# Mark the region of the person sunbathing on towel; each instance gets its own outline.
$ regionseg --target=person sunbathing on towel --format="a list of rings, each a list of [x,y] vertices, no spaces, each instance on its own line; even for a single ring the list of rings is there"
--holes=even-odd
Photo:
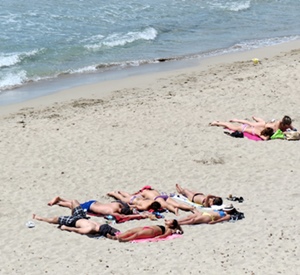
[[[65,230],[70,232],[74,232],[79,234],[83,234],[98,235],[107,237],[107,234],[114,236],[119,230],[112,227],[107,224],[102,225],[94,221],[90,220],[86,215],[86,212],[82,208],[78,201],[74,200],[71,203],[71,209],[72,211],[70,216],[62,216],[58,217],[58,216],[50,218],[43,217],[33,214],[33,219],[40,221],[46,222],[52,224],[58,224],[61,230]]]
[[[123,233],[119,234],[117,234],[114,236],[110,236],[110,234],[107,234],[107,238],[114,239],[112,240],[117,240],[120,242],[126,242],[140,239],[155,238],[164,238],[173,234],[183,234],[183,231],[177,221],[178,220],[172,219],[174,220],[165,220],[165,226],[159,225],[150,226],[138,227],[128,230]]]
[[[259,118],[252,116],[253,120],[255,120],[256,124],[266,128],[269,127],[273,129],[275,133],[279,128],[283,133],[289,129],[294,130],[296,130],[292,125],[292,120],[289,116],[285,116],[281,119],[283,120],[275,120],[269,121],[267,122],[260,118]],[[245,120],[232,120],[232,122],[246,123],[245,122]]]
[[[109,203],[101,203],[95,200],[91,200],[80,204],[82,208],[83,209],[88,213],[96,214],[105,216],[107,215],[111,215],[118,218],[125,218],[126,216],[126,220],[138,219],[143,218],[147,218],[147,216],[145,215],[137,214],[133,214],[131,207],[126,203],[122,201],[116,201]],[[64,207],[72,208],[72,200],[62,198],[58,196],[56,197],[55,197],[50,201],[48,203],[49,206],[58,205]]]
[[[211,123],[210,122],[210,126],[221,126],[228,129],[245,133],[245,132],[259,137],[263,140],[269,140],[270,138],[274,133],[274,129],[270,127],[256,126],[253,125],[256,123],[252,123],[248,121],[246,122],[248,123],[240,124],[236,124],[228,122],[225,122],[215,121]],[[231,120],[232,122],[236,122],[241,123],[242,120]]]
[[[252,115],[253,122],[247,120],[237,119],[233,119],[228,122],[234,122],[246,125],[249,125],[250,127],[254,127],[259,129],[259,131],[263,131],[266,128],[272,128],[274,131],[275,132],[279,129],[283,132],[287,131],[288,129],[295,130],[296,130],[292,125],[292,120],[289,116],[285,116],[281,119],[283,120],[278,120],[266,121],[261,118],[260,118],[253,116]]]
[[[167,209],[172,212],[176,214],[174,215],[178,215],[178,210],[180,209],[186,211],[191,211],[195,208],[194,207],[186,204],[180,203],[179,203],[169,196],[165,194],[162,194],[158,191],[154,189],[144,189],[139,192],[139,195],[143,196],[144,198],[153,200],[159,202],[163,208]]]
[[[204,207],[212,207],[210,206],[215,205],[219,206],[223,204],[223,202],[222,198],[217,196],[211,195],[204,195],[203,193],[190,191],[189,189],[183,188],[178,184],[176,184],[176,189],[179,194],[181,194],[191,201],[195,203],[200,204]]]
[[[194,213],[184,218],[178,220],[179,225],[183,225],[202,224],[213,224],[225,221],[229,221],[231,219],[231,215],[238,213],[238,212],[232,205],[228,207],[226,207],[222,210],[204,211],[200,211],[196,209],[193,211]]]
[[[160,203],[156,201],[148,199],[146,199],[140,195],[130,195],[129,193],[121,191],[115,191],[107,193],[107,195],[116,199],[119,200],[123,201],[127,203],[132,207],[138,210],[139,211],[147,211],[151,210],[156,211],[162,208]]]

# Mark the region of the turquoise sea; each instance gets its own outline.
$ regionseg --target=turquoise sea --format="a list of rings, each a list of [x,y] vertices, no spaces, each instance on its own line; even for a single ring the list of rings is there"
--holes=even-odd
[[[115,1],[87,0],[29,0],[25,1],[13,0],[0,0],[0,105],[17,102],[52,92],[67,85],[79,85],[90,76],[90,80],[97,81],[108,72],[117,72],[140,66],[166,60],[189,59],[251,49],[298,39],[300,35],[300,0],[233,0],[229,1],[219,0],[154,0],[150,1],[140,0]],[[63,81],[69,79],[68,84]]]

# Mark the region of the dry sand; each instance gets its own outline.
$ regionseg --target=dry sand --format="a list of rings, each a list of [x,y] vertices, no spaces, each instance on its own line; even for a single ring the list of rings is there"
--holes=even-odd
[[[245,139],[237,139],[224,135],[222,128],[207,126],[213,120],[228,120],[232,118],[250,118],[254,115],[269,119],[278,119],[287,114],[293,118],[295,127],[300,127],[300,75],[300,41],[284,45],[210,59],[203,62],[198,66],[164,73],[143,75],[121,80],[85,86],[13,106],[1,107],[0,129],[1,169],[1,199],[0,203],[1,243],[0,274],[7,274],[278,274],[299,274],[300,267],[299,258],[300,229],[298,205],[300,201],[299,178],[299,152],[300,142],[282,141],[256,142]],[[229,194],[244,197],[245,201],[234,205],[245,214],[245,219],[237,222],[212,225],[185,226],[184,238],[154,243],[120,243],[106,239],[95,239],[58,230],[55,225],[35,221],[35,228],[30,229],[25,226],[34,213],[45,216],[64,215],[69,213],[68,209],[47,206],[47,202],[56,195],[81,201],[96,199],[102,202],[110,202],[105,193],[115,190],[136,191],[148,183],[160,191],[174,192],[176,182],[197,191],[219,195],[225,199]],[[142,220],[115,225],[121,231],[140,225],[163,224],[163,220],[156,221]],[[261,59],[261,64],[255,65],[250,60],[255,57]],[[96,221],[104,222],[103,218],[92,217]],[[180,212],[180,216],[186,216],[186,212]],[[166,217],[173,218],[169,212]]]

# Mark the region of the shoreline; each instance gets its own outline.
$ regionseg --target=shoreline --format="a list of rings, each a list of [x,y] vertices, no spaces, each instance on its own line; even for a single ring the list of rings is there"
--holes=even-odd
[[[219,64],[243,61],[250,61],[254,58],[262,59],[271,58],[280,53],[294,50],[300,48],[300,40],[296,40],[276,45],[235,53],[231,53],[199,59],[192,59],[167,62],[163,62],[156,64],[149,64],[138,67],[129,68],[121,71],[113,72],[108,72],[101,76],[95,74],[92,78],[99,78],[103,80],[95,80],[87,84],[78,84],[71,88],[57,88],[58,92],[49,92],[44,95],[17,103],[12,103],[0,106],[0,116],[11,113],[23,108],[48,106],[55,103],[71,100],[75,100],[79,98],[92,98],[96,99],[107,98],[113,91],[125,88],[144,87],[147,85],[151,85],[151,81],[157,81],[157,79],[164,77],[170,77],[186,73],[205,70],[211,66]],[[44,88],[54,82],[56,86],[61,86],[60,81],[56,80],[42,83],[34,83],[35,88],[38,87]],[[77,76],[85,78],[88,76]],[[30,84],[26,89],[30,89]]]
[[[2,225],[0,244],[2,248],[0,272],[4,274],[95,274],[101,272],[105,274],[173,274],[176,265],[176,273],[239,274],[296,274],[300,268],[299,257],[300,247],[299,223],[297,219],[300,194],[299,185],[300,172],[299,168],[300,156],[297,152],[300,141],[273,140],[256,142],[248,139],[234,138],[224,134],[222,127],[209,127],[211,121],[249,118],[253,115],[267,119],[281,119],[284,114],[292,117],[294,127],[300,129],[299,96],[300,46],[284,45],[291,48],[269,48],[251,52],[208,59],[195,66],[167,72],[160,72],[79,87],[9,107],[0,122],[1,169],[0,177],[2,192],[0,221]],[[70,214],[70,210],[56,205],[51,207],[46,203],[56,196],[83,202],[95,199],[103,203],[112,201],[106,194],[112,191],[126,191],[132,194],[147,185],[167,194],[176,192],[176,183],[191,190],[222,197],[225,205],[232,204],[246,216],[243,220],[206,225],[184,226],[184,233],[181,238],[153,243],[121,243],[104,238],[96,239],[59,230],[56,225],[35,221],[35,228],[28,228],[25,224],[33,219],[33,213],[43,217],[65,216]],[[122,232],[138,226],[164,225],[163,218],[154,222],[146,218],[113,225]],[[163,214],[166,219],[180,219],[191,213],[179,210],[179,217],[167,212]],[[230,195],[244,198],[242,203],[226,200]],[[91,220],[104,224],[105,218],[92,216]],[[261,63],[254,65],[251,58],[259,58]]]

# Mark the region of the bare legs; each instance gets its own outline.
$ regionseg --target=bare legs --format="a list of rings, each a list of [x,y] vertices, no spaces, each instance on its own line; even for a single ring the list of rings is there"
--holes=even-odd
[[[32,218],[36,220],[46,222],[52,224],[58,224],[59,217],[55,216],[57,217],[48,218],[39,216],[35,214],[33,214]],[[78,201],[76,200],[71,200],[73,201],[69,201],[70,207],[72,211],[72,215],[73,214],[73,210],[78,206],[80,205]],[[55,204],[58,203],[60,198],[59,197],[55,197],[53,200],[48,203],[48,204],[50,205],[54,205],[52,204],[50,204],[49,203],[54,202],[55,202],[54,204]]]
[[[72,206],[72,200],[64,199],[58,196],[52,199],[52,200],[48,202],[48,205],[51,206],[56,205],[56,204],[60,206],[70,208],[71,210]]]
[[[169,198],[165,201],[169,204],[178,209],[180,209],[186,211],[193,211],[194,209],[194,207],[193,206],[189,206],[189,205],[176,202],[175,200],[169,197]]]
[[[234,131],[243,131],[242,126],[243,125],[239,125],[227,122],[213,121],[215,122],[210,123],[210,126],[221,126],[225,128],[227,128]],[[248,125],[250,124],[248,123],[247,123]]]
[[[33,214],[32,218],[36,220],[46,222],[52,224],[58,224],[58,217],[54,217],[50,218],[42,217],[35,214]]]
[[[191,201],[192,201],[193,197],[197,193],[185,188],[183,188],[178,184],[176,184],[176,188],[178,193],[181,194],[186,197]],[[199,194],[204,195],[203,193],[197,192],[198,195]]]

